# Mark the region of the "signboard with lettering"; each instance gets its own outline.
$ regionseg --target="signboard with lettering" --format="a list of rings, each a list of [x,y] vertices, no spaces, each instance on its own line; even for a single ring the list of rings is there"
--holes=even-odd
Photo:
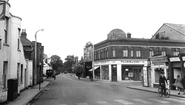
[[[175,62],[180,61],[180,58],[178,57],[173,57],[168,59],[170,59],[170,62]]]

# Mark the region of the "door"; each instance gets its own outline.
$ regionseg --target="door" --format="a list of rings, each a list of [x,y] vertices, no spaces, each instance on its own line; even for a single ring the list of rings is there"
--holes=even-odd
[[[113,81],[117,82],[117,65],[111,65],[112,75],[112,81]]]

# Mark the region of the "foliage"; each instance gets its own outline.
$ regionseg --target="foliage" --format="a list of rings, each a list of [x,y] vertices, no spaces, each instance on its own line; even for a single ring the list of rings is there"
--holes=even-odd
[[[60,69],[63,65],[63,61],[61,59],[58,55],[53,55],[52,54],[50,63],[53,69],[54,70],[58,71],[58,72],[62,70]]]
[[[72,72],[72,65],[75,64],[75,59],[74,55],[68,55],[66,59],[65,57],[64,68],[64,70],[70,73]]]

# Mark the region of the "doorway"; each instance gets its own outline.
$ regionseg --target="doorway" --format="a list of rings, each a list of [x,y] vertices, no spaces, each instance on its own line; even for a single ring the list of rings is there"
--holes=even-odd
[[[111,65],[112,75],[112,80],[113,82],[117,82],[117,65]]]

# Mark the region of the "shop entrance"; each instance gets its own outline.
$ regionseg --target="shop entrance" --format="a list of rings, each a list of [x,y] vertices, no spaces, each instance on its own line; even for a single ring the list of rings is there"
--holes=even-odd
[[[117,79],[117,65],[111,65],[112,75],[112,81],[115,81],[116,83]]]

